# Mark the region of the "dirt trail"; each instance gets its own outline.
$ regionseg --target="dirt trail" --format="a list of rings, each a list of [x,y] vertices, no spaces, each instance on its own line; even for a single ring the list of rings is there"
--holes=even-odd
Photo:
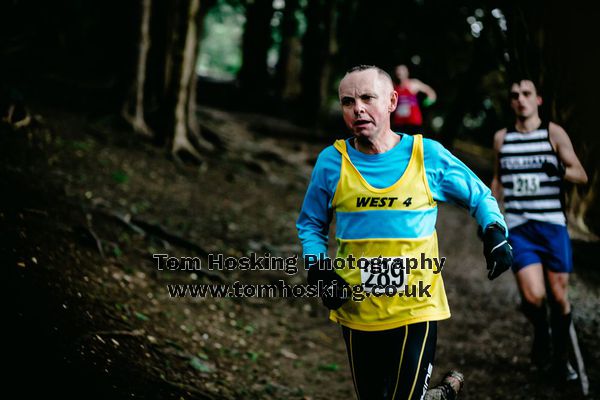
[[[209,252],[240,256],[250,251],[289,256],[300,251],[294,225],[307,182],[291,164],[280,166],[276,160],[262,160],[271,167],[259,171],[234,158],[210,156],[202,166],[178,167],[157,148],[139,142],[109,119],[101,120],[46,109],[47,121],[24,132],[0,126],[1,180],[0,225],[3,238],[0,245],[10,302],[6,324],[10,333],[8,381],[26,398],[41,394],[91,398],[202,399],[353,399],[353,391],[340,329],[326,319],[326,312],[315,299],[169,299],[166,284],[210,282],[203,274],[158,272],[150,254],[195,255],[191,250],[160,236],[142,232],[109,214],[128,215],[182,237]],[[528,325],[516,308],[519,299],[510,273],[493,282],[488,282],[474,222],[464,210],[442,205],[438,222],[441,255],[447,257],[444,276],[453,317],[440,323],[434,382],[449,368],[460,368],[466,375],[466,386],[461,399],[576,399],[576,388],[555,388],[530,370],[527,355],[530,341]],[[594,396],[599,397],[600,363],[599,273],[592,257],[598,246],[577,242],[575,255],[578,273],[574,275],[572,294]],[[283,272],[233,272],[222,274],[226,281],[303,283],[303,274],[288,275]],[[300,146],[281,139],[282,148],[290,152],[305,151],[313,159],[323,145],[304,143]]]

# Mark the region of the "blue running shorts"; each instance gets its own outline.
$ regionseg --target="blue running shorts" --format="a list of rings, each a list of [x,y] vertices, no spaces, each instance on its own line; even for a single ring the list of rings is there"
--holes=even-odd
[[[515,273],[524,267],[532,264],[541,263],[543,267],[551,271],[561,273],[571,273],[573,269],[572,252],[571,243],[566,226],[544,222],[531,220],[510,230],[509,231],[509,242],[513,249],[513,257],[514,257],[512,269]]]

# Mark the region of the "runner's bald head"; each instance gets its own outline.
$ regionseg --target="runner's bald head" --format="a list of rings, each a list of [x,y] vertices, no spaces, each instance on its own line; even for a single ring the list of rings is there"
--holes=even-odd
[[[392,79],[390,75],[384,70],[374,65],[359,65],[353,67],[346,71],[345,77],[353,73],[362,71],[373,70],[377,72],[377,76],[384,87],[391,92],[394,88]]]

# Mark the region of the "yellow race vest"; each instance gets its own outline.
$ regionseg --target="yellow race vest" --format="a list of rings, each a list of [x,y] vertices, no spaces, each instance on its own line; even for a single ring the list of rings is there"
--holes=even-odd
[[[342,154],[340,177],[332,203],[336,218],[337,257],[347,259],[350,254],[355,258],[373,259],[381,256],[398,259],[398,257],[412,258],[420,261],[425,257],[431,260],[439,256],[435,226],[437,214],[437,207],[428,185],[424,165],[422,135],[415,135],[410,160],[404,173],[391,187],[380,189],[373,187],[365,180],[351,161],[344,140],[337,140],[333,146]],[[368,331],[386,330],[413,323],[446,319],[451,317],[441,274],[424,264],[415,269],[405,269],[405,275],[400,278],[382,276],[365,268],[352,268],[348,265],[336,272],[352,286],[360,285],[367,290],[374,283],[393,283],[399,291],[393,295],[374,295],[375,291],[361,301],[351,299],[340,308],[330,312],[330,319],[350,328]],[[425,295],[418,297],[419,287],[428,289]]]

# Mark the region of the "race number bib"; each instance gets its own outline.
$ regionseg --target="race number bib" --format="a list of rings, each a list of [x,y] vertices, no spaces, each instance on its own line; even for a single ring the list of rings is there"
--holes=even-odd
[[[386,294],[386,287],[392,287],[388,292],[396,293],[403,292],[407,277],[405,265],[406,258],[398,256],[390,256],[370,259],[369,265],[365,268],[361,268],[361,280],[364,291],[369,293]]]
[[[399,104],[396,110],[396,114],[400,117],[406,117],[410,116],[411,111],[410,104]]]
[[[513,176],[513,189],[514,195],[518,196],[531,195],[535,195],[539,190],[540,186],[539,175],[535,174],[518,174]]]

